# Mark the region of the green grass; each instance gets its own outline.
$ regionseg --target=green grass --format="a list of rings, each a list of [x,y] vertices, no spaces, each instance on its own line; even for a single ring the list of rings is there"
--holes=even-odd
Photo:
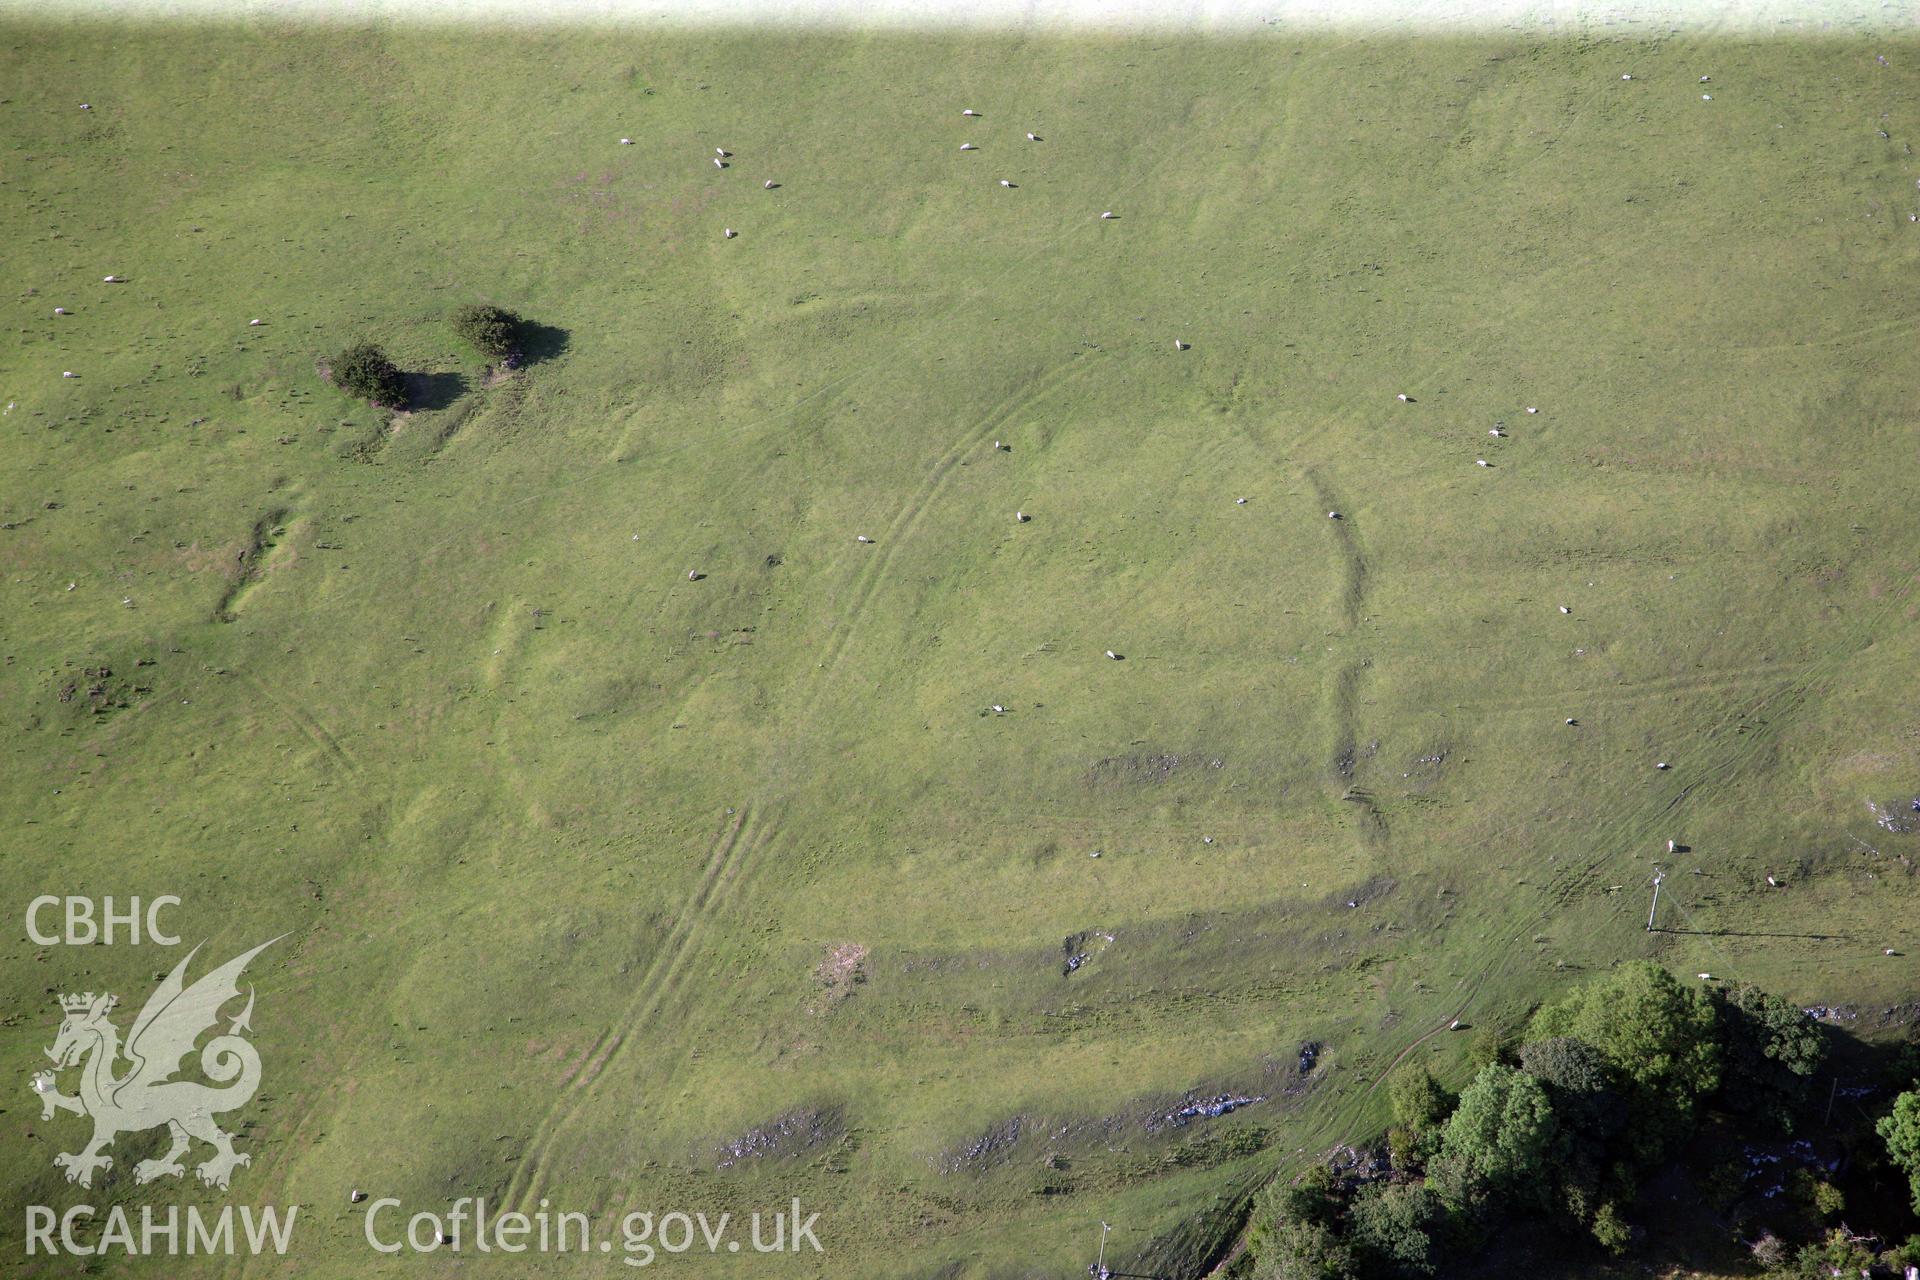
[[[437,1210],[457,1195],[536,1196],[580,1210],[819,1208],[825,1260],[668,1259],[698,1273],[1001,1276],[1077,1274],[1105,1218],[1120,1260],[1185,1275],[1260,1179],[1381,1127],[1386,1068],[1450,1018],[1507,1022],[1582,973],[1635,955],[1872,1012],[1913,995],[1919,907],[1907,838],[1875,828],[1866,806],[1920,788],[1914,615],[1915,111],[1920,43],[1636,34],[1052,39],[41,25],[15,17],[0,42],[0,260],[10,341],[0,370],[0,796],[9,912],[37,893],[181,894],[180,931],[215,961],[284,931],[255,974],[265,1086],[244,1117],[235,1201],[305,1204],[293,1258],[192,1274],[452,1274],[449,1254],[388,1260],[365,1249],[349,1187]],[[194,1186],[132,1186],[133,1138],[103,1188],[67,1187],[50,1162],[82,1135],[76,1117],[41,1123],[24,1085],[58,1021],[49,990],[113,989],[135,1005],[175,952],[33,948],[20,931],[6,948],[4,1204],[219,1202]],[[436,384],[439,404],[394,422],[328,387],[315,363],[364,336]],[[444,317],[480,299],[565,333],[547,358],[492,386]],[[842,1116],[845,1132],[799,1154],[716,1169],[718,1145],[809,1106]],[[1273,1095],[1226,1120],[1148,1131],[1189,1090]],[[1695,934],[1644,932],[1649,858],[1681,839],[1668,921]],[[851,995],[825,992],[815,969],[838,943],[869,949]],[[943,1159],[1021,1116],[1002,1162],[949,1173]],[[1183,1142],[1259,1127],[1265,1149],[1213,1164]],[[579,1259],[466,1261],[479,1274],[576,1275]],[[1412,1051],[1461,1084],[1466,1036],[1439,1036]],[[129,705],[95,712],[76,673],[106,664]],[[1062,940],[1088,930],[1114,939],[1068,977]],[[1304,1084],[1291,1075],[1305,1041],[1324,1047]]]

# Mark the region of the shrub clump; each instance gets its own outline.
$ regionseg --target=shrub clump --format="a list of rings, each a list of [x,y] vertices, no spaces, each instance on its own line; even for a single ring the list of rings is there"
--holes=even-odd
[[[333,360],[330,372],[335,384],[350,394],[382,406],[399,407],[405,400],[404,382],[401,372],[378,345],[364,342],[348,348]]]
[[[514,313],[490,304],[470,304],[458,308],[451,317],[455,334],[490,360],[513,363],[519,355],[519,342],[522,320]]]

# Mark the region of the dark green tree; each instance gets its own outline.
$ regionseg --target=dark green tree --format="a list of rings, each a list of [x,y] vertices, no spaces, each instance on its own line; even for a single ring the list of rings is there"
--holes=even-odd
[[[403,375],[379,346],[364,341],[346,349],[333,359],[329,371],[335,384],[348,393],[378,405],[397,408],[403,406],[405,398]]]
[[[456,334],[490,360],[497,361],[508,360],[518,354],[522,321],[517,315],[502,308],[488,304],[467,304],[456,309],[451,318],[452,326]]]
[[[1559,1130],[1546,1089],[1537,1079],[1515,1068],[1494,1064],[1486,1067],[1464,1092],[1445,1129],[1440,1150],[1428,1166],[1428,1183],[1450,1210],[1474,1217],[1502,1203],[1517,1207],[1544,1205],[1551,1185]]]
[[[1579,988],[1534,1016],[1531,1039],[1571,1036],[1594,1046],[1630,1085],[1632,1118],[1628,1136],[1643,1160],[1653,1158],[1692,1131],[1696,1104],[1718,1086],[1722,1061],[1714,1004],[1702,990],[1681,985],[1665,968],[1645,961],[1623,964],[1598,981]]]
[[[1724,1073],[1718,1100],[1729,1110],[1759,1115],[1790,1130],[1794,1108],[1806,1098],[1810,1079],[1825,1061],[1829,1046],[1822,1028],[1793,1003],[1745,983],[1715,998],[1725,1045]]]
[[[1388,1136],[1396,1166],[1408,1170],[1420,1168],[1437,1152],[1446,1121],[1457,1102],[1456,1096],[1444,1088],[1425,1066],[1395,1074],[1389,1086],[1389,1097],[1395,1124]]]
[[[1920,1087],[1898,1095],[1891,1112],[1877,1123],[1876,1131],[1886,1144],[1888,1152],[1894,1163],[1908,1175],[1914,1209],[1920,1213]]]
[[[1362,1186],[1352,1197],[1347,1210],[1347,1241],[1364,1276],[1403,1280],[1414,1280],[1435,1274],[1436,1254],[1433,1236],[1445,1213],[1437,1195],[1419,1183],[1398,1184],[1379,1181]]]

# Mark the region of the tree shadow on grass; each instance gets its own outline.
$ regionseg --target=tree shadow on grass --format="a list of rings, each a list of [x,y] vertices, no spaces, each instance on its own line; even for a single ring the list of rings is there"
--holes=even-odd
[[[530,321],[523,321],[517,335],[520,348],[518,365],[524,367],[550,360],[564,354],[570,344],[570,334],[566,329]]]
[[[451,406],[467,390],[468,384],[466,376],[457,372],[410,373],[405,376],[406,394],[406,407],[411,410],[440,410]]]

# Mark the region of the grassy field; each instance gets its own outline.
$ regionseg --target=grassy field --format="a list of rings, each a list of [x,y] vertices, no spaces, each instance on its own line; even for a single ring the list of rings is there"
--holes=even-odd
[[[1467,1038],[1447,1025],[1508,1023],[1580,975],[1638,955],[1858,1010],[1862,1033],[1915,996],[1920,907],[1911,836],[1878,827],[1868,802],[1905,809],[1920,784],[1915,520],[1920,39],[1687,36],[1635,25],[1441,39],[1276,32],[1232,40],[48,25],[14,12],[0,33],[0,401],[0,905],[18,922],[34,894],[181,895],[174,926],[211,964],[284,933],[253,969],[264,1086],[244,1114],[231,1196],[129,1174],[159,1137],[122,1138],[113,1172],[83,1191],[51,1165],[85,1133],[75,1116],[44,1122],[26,1085],[59,1021],[51,992],[113,989],[131,1013],[181,951],[5,945],[0,1244],[17,1251],[23,1204],[303,1204],[288,1258],[104,1263],[108,1275],[621,1275],[616,1258],[375,1255],[350,1188],[438,1211],[461,1195],[598,1212],[818,1209],[825,1255],[661,1258],[693,1274],[990,1277],[1082,1275],[1104,1218],[1127,1270],[1186,1277],[1230,1237],[1253,1186],[1381,1127],[1388,1067],[1420,1060],[1460,1084]],[[329,387],[316,362],[365,335],[415,373],[421,407],[392,420]],[[482,299],[541,324],[524,370],[494,379],[449,334],[446,312]],[[1670,864],[1664,933],[1643,929],[1653,862]],[[1260,1097],[1221,1119],[1166,1120],[1188,1101]]]

